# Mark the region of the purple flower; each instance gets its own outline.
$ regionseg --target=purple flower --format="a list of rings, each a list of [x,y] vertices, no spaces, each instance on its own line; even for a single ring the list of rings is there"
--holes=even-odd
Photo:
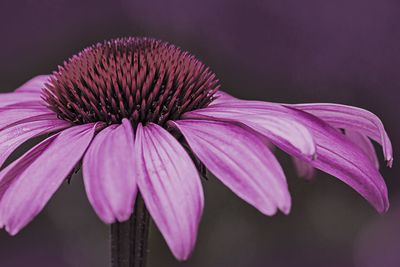
[[[237,195],[264,214],[273,215],[279,210],[286,214],[290,212],[291,200],[284,172],[269,147],[272,143],[293,157],[297,169],[302,176],[312,177],[314,167],[331,174],[350,186],[365,198],[379,212],[385,212],[389,206],[386,184],[378,170],[379,166],[371,139],[382,145],[385,158],[390,167],[393,159],[391,143],[380,120],[374,114],[359,108],[335,104],[302,104],[296,105],[240,100],[218,90],[218,81],[213,73],[194,57],[172,45],[148,38],[124,38],[97,44],[84,50],[64,63],[53,75],[35,77],[14,92],[0,95],[0,161],[3,165],[8,156],[23,143],[33,137],[51,133],[49,137],[35,146],[0,172],[0,225],[13,235],[17,233],[37,215],[64,181],[82,164],[84,183],[88,198],[98,216],[106,223],[127,220],[132,213],[136,195],[140,192],[147,208],[176,258],[183,260],[189,256],[195,243],[198,227],[204,204],[203,192],[199,171],[205,167]]]

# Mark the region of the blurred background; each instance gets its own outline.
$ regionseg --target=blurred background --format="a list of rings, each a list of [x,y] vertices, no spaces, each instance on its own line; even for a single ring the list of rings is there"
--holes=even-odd
[[[305,0],[243,1],[233,0],[173,1],[27,0],[22,1],[0,1],[0,88],[2,92],[10,91],[35,75],[50,73],[66,59],[81,49],[98,41],[121,36],[151,36],[171,42],[193,53],[214,70],[221,80],[223,90],[241,98],[293,103],[308,102],[334,102],[358,106],[371,110],[381,117],[393,142],[395,162],[393,169],[381,168],[390,191],[391,209],[383,216],[379,215],[354,191],[333,177],[318,172],[315,181],[308,182],[297,178],[289,157],[278,151],[277,155],[284,166],[293,200],[291,215],[264,216],[242,201],[213,178],[203,183],[206,197],[206,204],[195,251],[187,262],[179,263],[173,257],[157,229],[152,227],[148,266],[262,266],[389,267],[400,266],[400,204],[398,148],[400,144],[399,108],[400,72],[400,2],[396,0]],[[107,267],[109,263],[109,229],[96,217],[85,196],[80,174],[72,178],[72,183],[63,185],[41,214],[15,238],[0,231],[0,267],[32,266],[56,266],[60,267],[91,266]]]

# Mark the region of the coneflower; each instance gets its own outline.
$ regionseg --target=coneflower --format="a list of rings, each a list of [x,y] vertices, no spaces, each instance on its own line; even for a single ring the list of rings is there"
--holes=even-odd
[[[379,212],[385,212],[389,206],[386,184],[378,170],[379,166],[371,140],[381,143],[386,161],[391,165],[393,160],[391,143],[380,120],[374,114],[359,108],[335,104],[302,104],[296,105],[240,100],[219,91],[219,82],[213,72],[193,56],[171,44],[148,38],[122,38],[103,42],[87,48],[68,60],[53,74],[35,77],[14,92],[0,95],[0,163],[4,164],[9,155],[23,143],[33,137],[46,134],[50,135],[0,172],[0,225],[12,235],[16,234],[37,215],[64,181],[82,165],[84,184],[89,201],[102,221],[112,225],[114,266],[143,266],[145,258],[149,213],[175,256],[180,261],[188,258],[196,242],[197,231],[204,204],[203,192],[200,175],[208,170],[236,194],[264,214],[273,215],[279,210],[286,214],[290,212],[291,200],[284,172],[268,145],[273,144],[294,157],[297,168],[305,177],[311,175],[313,167],[331,174],[350,186],[365,198]]]

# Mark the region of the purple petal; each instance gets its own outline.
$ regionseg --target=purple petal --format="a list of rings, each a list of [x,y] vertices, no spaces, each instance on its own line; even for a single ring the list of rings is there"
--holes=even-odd
[[[94,209],[100,218],[106,223],[112,223],[116,221],[124,221],[128,219],[133,211],[133,206],[137,191],[134,152],[134,135],[133,130],[129,121],[124,119],[121,125],[111,125],[103,130],[94,138],[83,159],[83,170],[84,182],[88,198]]]
[[[230,100],[237,100],[236,98],[222,91],[216,91],[214,95],[215,99],[210,103],[210,106],[216,104],[232,101]]]
[[[12,152],[22,144],[33,137],[56,131],[69,127],[71,124],[65,121],[52,118],[55,116],[36,116],[33,121],[32,118],[27,119],[22,121],[18,124],[9,127],[1,131],[0,132],[0,166],[4,164],[5,161]]]
[[[199,176],[195,166],[189,156],[177,140],[166,131],[158,125],[152,124],[142,127],[140,123],[137,129],[135,147],[136,145],[136,156],[138,175],[138,186],[147,207],[151,215],[162,234],[175,257],[180,260],[184,260],[188,258],[194,246],[196,239],[198,227],[204,204],[204,200],[202,188]]]
[[[6,229],[11,235],[15,235],[19,231],[35,217],[42,209],[67,176],[73,169],[84,153],[93,137],[96,125],[92,124],[86,124],[69,128],[60,133],[45,140],[36,146],[16,161],[9,167],[0,172],[0,185],[7,183],[8,187],[0,201],[0,215],[1,225],[5,225]]]
[[[364,135],[358,132],[351,130],[345,130],[345,134],[347,137],[349,139],[366,153],[366,154],[375,165],[376,168],[379,169],[379,161],[374,147],[370,139]]]
[[[23,92],[40,93],[46,83],[49,81],[50,75],[39,75],[31,79],[15,90],[17,92]]]
[[[267,215],[274,215],[278,206],[286,215],[290,210],[291,200],[284,174],[280,165],[269,149],[258,136],[250,129],[245,129],[232,123],[201,120],[181,120],[174,122],[184,136],[192,150],[208,169],[228,187],[240,197],[255,207],[263,213]]]
[[[309,162],[306,162],[298,158],[294,157],[293,158],[293,162],[297,173],[300,177],[305,179],[308,180],[312,180],[315,176],[315,170]]]
[[[187,153],[175,138],[162,128],[155,124],[151,124],[144,127],[138,126],[136,134],[136,155],[137,167],[139,176],[138,181],[139,189],[143,197],[145,204],[175,257],[180,260],[184,260],[188,258],[193,248],[196,241],[197,231],[204,204],[204,200],[203,191],[198,173],[195,166]]]
[[[346,130],[345,134],[349,140],[350,140],[360,148],[361,148],[375,165],[376,168],[379,169],[379,162],[374,148],[370,140],[365,136],[357,132],[349,130]],[[300,159],[294,157],[293,160],[294,166],[295,164],[296,171],[300,177],[310,180],[314,178],[315,174],[315,170],[310,163],[304,161]]]
[[[11,93],[4,93],[0,94],[0,108],[12,105],[24,103],[30,103],[34,102],[43,104],[43,100],[41,98],[41,91],[45,84],[49,79],[50,75],[40,75],[33,78],[21,86]]]
[[[36,93],[28,92],[26,92],[22,92],[1,93],[0,96],[0,108],[13,105],[24,103],[30,103],[34,102],[39,103],[43,103],[43,101],[40,94]]]
[[[35,120],[35,118],[40,120],[44,117],[52,118],[53,120],[57,120],[57,115],[46,107],[42,105],[24,103],[22,104],[17,104],[1,108],[0,109],[0,130],[2,130],[9,126],[11,126],[20,122],[28,120],[33,121]]]
[[[385,158],[389,166],[391,166],[393,161],[392,146],[389,138],[380,119],[374,114],[366,110],[360,108],[338,104],[322,103],[317,103],[315,104],[305,104],[291,105],[294,107],[312,114],[327,122],[337,128],[349,129],[360,133],[367,136],[382,145]]]
[[[14,178],[19,176],[24,170],[28,166],[39,156],[41,155],[44,150],[48,147],[57,135],[57,134],[48,138],[31,149],[23,155],[24,159],[15,161],[10,164],[0,172],[0,201],[4,194],[8,190],[9,186],[16,180]],[[0,227],[3,227],[4,225],[0,217]]]
[[[317,146],[317,155],[316,159],[311,161],[294,150],[285,150],[290,154],[303,160],[311,163],[314,167],[322,170],[336,177],[349,185],[358,192],[365,198],[380,212],[386,211],[389,205],[386,186],[382,177],[366,154],[356,145],[355,145],[336,129],[331,126],[327,123],[311,114],[288,106],[284,106],[277,104],[258,101],[244,101],[238,100],[221,103],[212,107],[224,108],[231,111],[236,110],[239,115],[235,116],[233,111],[231,119],[242,123],[247,124],[247,120],[243,115],[248,117],[269,115],[271,110],[279,112],[285,113],[299,123],[305,126],[312,134]],[[264,116],[267,121],[269,116]]]
[[[230,105],[235,105],[238,101],[230,101],[220,105],[216,104],[207,108],[195,110],[184,114],[183,118],[190,119],[208,119],[232,121],[233,117],[235,121],[239,121],[245,124],[249,127],[263,134],[273,143],[280,148],[288,152],[294,150],[305,155],[312,157],[315,153],[315,144],[312,136],[308,129],[288,115],[287,112],[273,108],[264,110],[265,112],[261,115],[252,113],[250,117],[248,113],[252,109],[248,109],[244,106],[238,110],[235,106],[231,107]]]

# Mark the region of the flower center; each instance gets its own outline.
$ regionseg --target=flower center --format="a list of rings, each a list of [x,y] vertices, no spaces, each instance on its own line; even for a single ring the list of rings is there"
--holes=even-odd
[[[219,82],[213,72],[193,56],[175,46],[155,39],[131,37],[127,38],[115,39],[94,45],[85,49],[65,62],[51,77],[43,92],[43,97],[50,109],[57,113],[59,118],[79,124],[102,121],[108,124],[120,123],[123,118],[128,118],[135,125],[140,122],[144,123],[153,122],[163,126],[168,120],[176,120],[185,112],[205,107],[213,100],[213,96],[219,87]]]

